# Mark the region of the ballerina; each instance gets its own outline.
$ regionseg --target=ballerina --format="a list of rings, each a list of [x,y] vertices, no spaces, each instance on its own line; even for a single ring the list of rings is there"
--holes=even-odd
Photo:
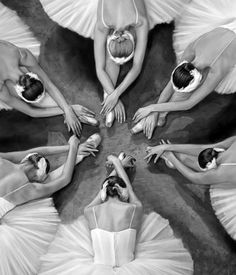
[[[134,123],[142,121],[144,132],[150,139],[156,126],[164,126],[168,112],[187,110],[191,109],[200,102],[212,92],[215,91],[220,94],[230,94],[236,92],[236,80],[234,76],[236,71],[236,57],[235,53],[236,47],[236,21],[235,16],[236,2],[232,0],[200,1],[193,0],[189,5],[186,5],[186,9],[183,13],[180,20],[176,24],[176,28],[174,38],[174,44],[177,57],[179,64],[172,73],[171,79],[161,94],[156,104],[152,104],[137,111],[134,116]]]
[[[58,0],[51,1],[47,0],[40,0],[45,10],[51,18],[61,25],[74,31],[84,36],[94,39],[94,51],[97,75],[104,91],[104,96],[103,107],[101,111],[106,117],[106,126],[111,127],[115,118],[121,123],[126,120],[125,109],[120,97],[135,80],[141,72],[146,49],[148,32],[151,29],[157,24],[168,23],[174,19],[181,11],[185,3],[190,2],[187,0],[183,1],[177,0],[167,1],[153,0],[136,0],[120,1],[114,0],[110,1],[104,0],[92,0],[88,1],[80,0],[67,0],[62,2]],[[133,61],[132,67],[122,82],[117,87],[117,81],[121,66],[131,60]]]
[[[220,222],[231,237],[236,240],[236,214],[235,210],[236,192],[235,184],[236,162],[235,152],[236,148],[236,135],[223,141],[213,144],[202,145],[186,144],[173,144],[162,141],[162,144],[154,147],[147,147],[147,156],[145,157],[149,162],[153,156],[155,156],[154,163],[161,157],[165,160],[168,167],[176,169],[192,183],[202,185],[210,185],[210,194],[212,206]]]
[[[113,170],[103,183],[100,191],[92,202],[84,209],[84,216],[79,217],[73,224],[61,225],[53,242],[52,242],[46,255],[42,257],[42,264],[39,274],[45,275],[56,274],[60,275],[67,274],[81,274],[85,275],[96,274],[131,274],[150,274],[181,275],[193,273],[193,263],[190,255],[183,245],[182,241],[174,236],[173,232],[167,220],[163,219],[161,216],[154,212],[148,215],[143,215],[143,209],[142,204],[135,194],[128,177],[124,169],[127,165],[133,167],[133,158],[129,156],[118,157],[111,155],[108,158],[108,163],[113,166]]]
[[[98,151],[97,148],[101,140],[100,135],[96,134],[89,138],[86,142],[80,145],[77,137],[72,136],[69,141],[69,145],[59,146],[40,147],[21,152],[0,153],[0,252],[0,273],[6,275],[19,274],[23,275],[34,274],[38,274],[39,262],[40,256],[46,253],[48,246],[55,236],[60,220],[57,212],[53,205],[53,198],[46,198],[70,183],[75,165],[82,161],[83,158]],[[64,165],[49,173],[50,165],[48,161],[44,156],[55,154],[63,153],[68,151],[68,156]]]
[[[1,62],[0,75],[0,109],[4,109],[9,110],[13,108],[32,117],[44,117],[55,116],[63,114],[69,131],[71,130],[79,136],[81,133],[81,122],[97,126],[98,122],[95,118],[95,114],[87,108],[80,105],[69,105],[60,91],[52,82],[40,66],[37,60],[31,52],[25,48],[28,44],[31,45],[31,40],[32,36],[30,33],[14,12],[5,7],[0,2],[0,7],[3,8],[0,13],[2,21],[10,17],[10,21],[17,29],[8,34],[6,29],[3,30],[0,42],[0,58]],[[22,47],[18,47],[10,41],[13,41]],[[20,29],[23,32],[19,37]],[[22,36],[22,43],[20,43],[21,39],[18,38]]]

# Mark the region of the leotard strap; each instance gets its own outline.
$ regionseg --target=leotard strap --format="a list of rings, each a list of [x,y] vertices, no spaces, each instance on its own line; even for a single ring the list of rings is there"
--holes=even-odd
[[[136,205],[134,205],[134,207],[131,219],[130,223],[129,228],[131,228],[133,221],[136,208]]]
[[[95,211],[95,207],[93,207],[93,212],[95,223],[97,229],[98,227],[98,225]]]

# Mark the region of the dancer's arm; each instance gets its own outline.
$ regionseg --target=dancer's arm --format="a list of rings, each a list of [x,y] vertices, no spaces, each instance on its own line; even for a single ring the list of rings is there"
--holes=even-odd
[[[128,177],[119,159],[115,156],[112,155],[108,157],[108,160],[112,162],[117,173],[119,177],[123,179],[123,180],[126,184],[129,192],[129,202],[135,204],[139,206],[142,206],[142,204],[140,200],[138,199],[133,190],[132,186]]]
[[[32,153],[36,153],[46,156],[63,153],[68,152],[69,148],[69,145],[64,145],[62,146],[50,146],[38,147],[23,151],[7,152],[6,153],[2,152],[0,153],[0,157],[8,160],[15,163],[18,163],[25,157],[29,154]]]
[[[181,174],[193,183],[203,185],[212,185],[216,184],[225,183],[229,181],[229,180],[225,174],[222,167],[218,167],[217,169],[213,169],[208,171],[198,172],[193,171],[192,169],[186,166],[172,153],[167,153],[166,156],[167,158]]]
[[[153,104],[143,108],[141,108],[135,113],[134,118],[135,122],[137,122],[148,115],[153,112],[168,112],[175,111],[188,110],[192,108],[200,102],[216,88],[224,76],[225,75],[221,75],[221,71],[220,70],[216,71],[211,70],[203,84],[195,91],[193,93],[190,98],[186,100],[177,102],[170,102],[157,104]]]
[[[0,93],[0,100],[1,100],[12,108],[34,118],[39,117],[48,117],[55,116],[63,114],[63,112],[59,107],[45,108],[38,108],[34,107],[20,99],[16,97],[11,95],[8,90],[12,88],[12,83],[11,85],[8,81],[7,84],[3,86],[2,85],[2,89]]]
[[[165,151],[169,151],[183,153],[191,155],[197,155],[203,150],[208,148],[219,147],[223,149],[228,149],[235,141],[236,143],[236,136],[232,136],[234,137],[227,138],[226,140],[212,144],[199,145],[197,144],[169,144],[161,145],[159,146],[164,146]]]
[[[109,94],[113,93],[114,89],[114,86],[111,79],[110,78],[105,69],[106,67],[106,56],[106,44],[108,33],[108,29],[104,28],[100,22],[99,21],[96,25],[95,29],[94,46],[94,50],[96,70],[97,76],[104,90]]]
[[[70,144],[68,156],[62,172],[59,177],[52,181],[45,184],[36,183],[32,183],[36,191],[36,194],[37,198],[45,197],[51,195],[57,191],[63,188],[71,182],[72,177],[76,160],[79,142],[78,138],[74,136],[72,136],[69,141],[69,146]]]
[[[106,114],[110,112],[116,105],[120,96],[126,91],[129,86],[133,83],[140,73],[142,69],[143,62],[145,55],[148,37],[148,23],[146,19],[143,19],[142,25],[136,28],[137,41],[135,49],[132,68],[131,69],[128,73],[124,79],[111,95],[106,98],[103,110],[102,110],[104,114]]]
[[[29,71],[31,71],[37,74],[41,80],[44,84],[45,88],[51,97],[55,100],[58,105],[62,110],[65,115],[65,119],[68,126],[75,134],[80,135],[81,129],[81,125],[79,120],[72,108],[66,101],[64,97],[57,87],[54,85],[47,75],[43,70],[38,63],[36,59],[30,51],[26,49],[20,49],[21,54],[22,56],[20,60],[20,64],[18,65],[26,67]]]
[[[148,23],[146,19],[142,19],[142,25],[136,28],[136,32],[137,40],[134,55],[133,61],[133,65],[131,69],[125,78],[122,82],[115,90],[115,93],[116,91],[118,97],[125,92],[127,88],[131,85],[141,72],[144,59],[145,55],[148,37]]]

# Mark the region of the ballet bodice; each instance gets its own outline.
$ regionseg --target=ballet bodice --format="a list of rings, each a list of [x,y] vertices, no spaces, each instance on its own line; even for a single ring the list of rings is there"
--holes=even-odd
[[[229,70],[229,67],[234,67],[236,63],[236,53],[235,49],[236,45],[236,34],[232,31],[228,29],[224,28],[217,28],[199,37],[192,45],[192,49],[194,52],[195,57],[194,60],[194,64],[197,68],[198,66],[202,68],[207,67],[212,67],[212,68],[217,66],[222,72],[225,69]]]
[[[105,0],[100,0],[102,1],[101,8],[101,17],[104,27],[118,30],[118,29],[122,29],[129,26],[134,26],[138,24],[139,18],[138,10],[136,5],[135,0],[123,1],[119,1],[115,0],[111,1]]]
[[[0,198],[0,219],[8,212],[14,208],[15,206],[14,204],[1,197]]]
[[[12,202],[16,205],[29,200],[29,194],[28,190],[27,190],[30,185],[29,181],[27,177],[24,172],[20,169],[13,163],[5,159],[0,159],[0,196],[8,201]]]
[[[130,262],[134,259],[134,255],[136,240],[136,230],[131,228],[117,232],[111,232],[98,228],[94,228],[96,229],[91,230],[91,234],[93,247],[94,251],[94,262],[97,264],[103,264],[115,267],[119,267],[126,263]]]

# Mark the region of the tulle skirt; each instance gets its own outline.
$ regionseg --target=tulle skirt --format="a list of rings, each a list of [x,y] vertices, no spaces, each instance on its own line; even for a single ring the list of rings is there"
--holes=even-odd
[[[37,58],[39,54],[40,43],[34,36],[27,25],[20,19],[16,12],[8,8],[1,3],[0,4],[0,33],[1,35],[0,40],[8,41],[9,42],[21,48],[26,48],[30,50]]]
[[[193,274],[193,262],[189,252],[185,249],[181,240],[175,237],[168,221],[164,219],[159,215],[155,213],[151,213],[143,218],[141,228],[137,240],[135,255],[135,260],[120,267],[114,268],[110,266],[99,264],[94,264],[93,258],[94,258],[90,232],[87,222],[83,215],[73,223],[68,225],[61,225],[54,240],[51,244],[48,253],[42,257],[42,262],[41,269],[39,274],[44,275],[76,275],[80,274],[87,275],[163,275],[185,275]]]
[[[228,29],[236,33],[236,0],[192,0],[191,3],[185,6],[185,9],[182,13],[181,17],[177,20],[175,29],[174,38],[174,47],[177,58],[178,64],[184,51],[191,42],[195,41],[198,37],[219,27],[223,27]],[[222,80],[216,89],[216,92],[223,94],[228,94],[236,92],[236,65],[231,72]],[[216,44],[217,47],[217,41]]]
[[[55,236],[60,221],[57,212],[53,205],[51,197],[47,199],[39,200],[19,206],[15,208],[3,216],[0,220],[0,275],[29,275],[38,274],[40,263],[40,257],[47,252],[48,246]]]
[[[94,30],[97,19],[97,9],[99,0],[40,0],[47,14],[55,21],[60,25],[71,30],[76,32],[85,37],[94,38]],[[144,0],[147,12],[150,30],[157,24],[168,23],[178,16],[182,10],[185,4],[186,4],[191,0]]]
[[[236,188],[229,188],[227,189],[219,187],[211,187],[210,191],[211,203],[217,217],[229,235],[235,240],[236,240]]]

